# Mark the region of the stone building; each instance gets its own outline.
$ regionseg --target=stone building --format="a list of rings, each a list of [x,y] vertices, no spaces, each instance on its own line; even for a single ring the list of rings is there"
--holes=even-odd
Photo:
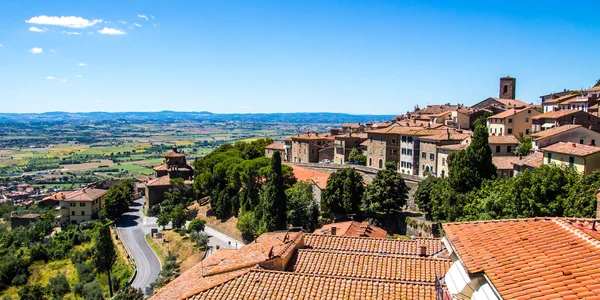
[[[271,158],[276,151],[280,152],[281,157],[283,161],[287,161],[287,154],[286,156],[287,149],[285,143],[280,141],[277,141],[265,147],[265,157]]]
[[[514,135],[518,137],[528,136],[531,134],[532,126],[532,118],[542,114],[540,111],[530,107],[518,109],[510,109],[498,114],[491,116],[487,119],[487,127],[489,131],[489,135]]]
[[[590,174],[594,171],[600,168],[600,147],[579,144],[567,142],[559,142],[541,149],[544,154],[543,164],[555,164],[561,166],[567,166],[573,168],[582,174]]]
[[[78,224],[82,222],[90,221],[97,218],[99,213],[103,206],[104,202],[104,197],[108,190],[90,188],[84,188],[70,193],[60,200],[60,219],[62,223]]]
[[[16,214],[11,215],[10,221],[11,227],[11,229],[14,229],[18,227],[27,227],[32,223],[37,221],[41,219],[41,215],[39,214],[35,214],[29,213],[31,214],[25,214],[20,216]]]
[[[438,147],[449,145],[460,145],[466,139],[470,138],[471,134],[460,131],[447,129],[445,130],[440,130],[438,134],[420,137],[420,160],[419,158],[420,166],[420,174],[425,177],[427,173],[438,177],[442,177],[438,170],[438,162],[440,158],[438,154],[439,152]]]
[[[179,178],[183,179],[185,184],[192,184],[194,172],[193,168],[187,163],[185,154],[178,151],[177,147],[173,147],[172,152],[168,153],[164,156],[165,162],[154,168],[156,178],[148,180],[146,184],[146,209],[147,209],[156,204],[161,202],[164,198],[164,193],[168,191],[172,188],[169,180]]]
[[[600,119],[599,117],[583,111],[577,110],[557,110],[538,115],[532,118],[532,132],[535,133],[551,128],[570,124],[575,125],[581,125],[584,127],[600,132]]]
[[[580,125],[565,125],[552,128],[532,134],[532,144],[533,150],[537,151],[552,144],[559,142],[569,142],[595,146],[600,142],[600,133],[589,129]]]
[[[496,136],[490,135],[488,138],[488,142],[492,152],[492,156],[514,156],[516,149],[520,143],[518,139],[513,135]]]
[[[362,148],[361,143],[368,139],[366,133],[353,134],[352,132],[347,134],[339,135],[334,136],[334,153],[333,162],[339,164],[343,164],[348,161],[348,156],[353,149],[356,149],[360,152],[362,152]]]
[[[292,162],[297,163],[319,163],[319,150],[323,149],[329,145],[328,134],[324,134],[305,132],[307,133],[295,135],[291,137],[292,143]]]

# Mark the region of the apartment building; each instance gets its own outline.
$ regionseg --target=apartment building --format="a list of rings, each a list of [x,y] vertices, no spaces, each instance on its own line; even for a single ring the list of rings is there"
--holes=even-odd
[[[553,111],[538,115],[532,118],[532,132],[535,133],[551,128],[570,124],[575,125],[580,125],[600,132],[600,119],[599,117],[583,111],[577,110],[561,110]]]
[[[498,114],[489,117],[487,121],[487,126],[489,131],[489,135],[514,135],[518,137],[529,136],[531,132],[532,118],[541,114],[542,112],[530,107],[519,109],[510,109]]]
[[[343,164],[348,161],[348,156],[353,149],[357,149],[358,151],[362,151],[361,143],[367,140],[367,133],[358,133],[356,134],[350,133],[346,134],[334,136],[334,153],[333,162],[337,164]]]
[[[78,223],[89,221],[98,217],[98,214],[102,208],[104,203],[104,195],[108,192],[106,190],[91,188],[84,188],[77,191],[72,192],[64,196],[60,201],[60,217],[61,223],[80,224]]]
[[[569,142],[559,142],[541,149],[544,154],[543,164],[555,164],[561,166],[566,166],[574,168],[581,174],[590,174],[595,170],[600,169],[600,147],[586,145]]]
[[[471,133],[464,133],[461,131],[447,129],[445,130],[440,130],[440,132],[434,135],[420,137],[420,156],[419,160],[420,166],[420,174],[425,177],[427,173],[438,177],[442,177],[442,170],[438,170],[439,160],[442,159],[446,160],[448,156],[440,158],[440,151],[438,147],[450,145],[460,145],[466,139],[471,137]],[[447,174],[444,171],[444,176]],[[445,165],[446,161],[442,163]]]
[[[576,98],[578,95],[574,93],[568,93],[560,96],[558,96],[552,97],[542,102],[543,113],[545,113],[558,110],[561,108],[561,103],[572,99]]]
[[[564,125],[537,132],[532,134],[532,142],[533,150],[538,151],[543,148],[558,142],[569,142],[595,146],[600,142],[600,133],[597,132],[580,125]]]
[[[492,156],[514,156],[516,149],[520,143],[518,139],[513,135],[496,136],[490,135],[488,139],[488,142],[492,152]]]

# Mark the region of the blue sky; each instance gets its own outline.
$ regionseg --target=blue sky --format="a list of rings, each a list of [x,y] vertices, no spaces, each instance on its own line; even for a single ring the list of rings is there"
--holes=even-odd
[[[568,88],[572,89],[587,88],[600,78],[600,19],[592,16],[600,10],[600,1],[432,1],[51,1],[24,1],[2,0],[0,8],[0,112],[90,111],[156,111],[163,110],[229,112],[332,112],[388,114],[403,113],[417,105],[444,103],[472,104],[498,93],[498,78],[507,75],[517,77],[517,99],[537,103],[539,95]]]

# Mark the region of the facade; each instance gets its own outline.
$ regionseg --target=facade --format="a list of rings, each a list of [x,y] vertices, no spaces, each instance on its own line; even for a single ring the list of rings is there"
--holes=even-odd
[[[16,214],[12,214],[10,219],[11,229],[14,229],[18,227],[27,227],[32,223],[41,219],[41,215],[39,214],[26,214],[20,216]]]
[[[156,178],[148,180],[145,193],[146,197],[146,205],[145,210],[156,204],[161,202],[164,198],[164,193],[168,191],[172,188],[169,180],[179,178],[183,179],[185,184],[192,184],[194,170],[186,161],[186,157],[184,153],[180,153],[176,147],[173,147],[172,152],[168,153],[164,156],[165,162],[154,168]]]
[[[286,161],[286,146],[284,142],[281,142],[277,141],[265,147],[265,157],[271,158],[272,157],[274,152],[279,151],[283,162]]]
[[[342,131],[345,133],[363,133],[365,129],[365,127],[364,125],[359,123],[356,124],[350,123],[346,124],[343,124],[342,127]]]
[[[519,157],[519,160],[513,163],[513,175],[515,176],[521,172],[527,170],[531,172],[536,168],[542,167],[544,157],[543,153],[539,151],[528,155],[524,157]]]
[[[312,133],[306,132],[308,133],[300,134],[291,137],[292,143],[292,162],[297,163],[319,163],[319,150],[323,149],[329,145],[328,136],[327,134]]]
[[[573,125],[581,125],[590,129],[600,132],[600,117],[578,110],[558,110],[538,115],[532,118],[532,132],[536,133],[551,128],[570,124]]]
[[[437,148],[438,157],[437,162],[436,173],[437,177],[445,178],[449,174],[448,159],[449,154],[463,150],[468,147],[469,141],[464,141],[459,144],[455,144],[439,146]]]
[[[543,112],[544,113],[545,113],[558,110],[561,108],[561,103],[575,98],[577,97],[577,94],[573,93],[572,95],[569,91],[569,93],[563,95],[550,98],[542,102]]]
[[[499,178],[512,177],[514,176],[514,166],[513,164],[519,161],[519,157],[514,155],[512,156],[493,156],[492,159],[494,165],[496,166],[497,170],[497,177]]]
[[[564,96],[569,94],[572,92],[569,90],[565,89],[561,92],[557,92],[540,96],[541,103],[544,104],[546,101]]]
[[[453,263],[444,277],[448,292],[438,299],[470,299],[474,300],[527,299],[592,299],[600,295],[600,270],[596,264],[588,262],[600,260],[600,236],[598,232],[600,225],[593,219],[543,218],[532,218],[453,223],[443,224],[444,242]]]
[[[541,149],[544,155],[543,164],[549,164],[547,165],[555,164],[557,165],[575,168],[580,174],[590,174],[595,170],[600,169],[600,147],[591,146],[573,143],[563,142],[559,142]]]
[[[496,136],[490,135],[488,139],[488,142],[492,152],[492,156],[514,156],[516,149],[520,143],[518,139],[513,135]]]
[[[514,135],[518,137],[529,136],[531,131],[532,118],[542,114],[538,110],[527,107],[520,109],[510,109],[498,114],[489,117],[487,121],[487,126],[489,131],[489,135]]]
[[[440,240],[421,238],[410,240],[397,240],[380,238],[339,236],[330,234],[309,234],[301,232],[287,232],[269,232],[260,236],[252,243],[243,246],[239,249],[219,249],[200,263],[186,271],[155,293],[151,299],[155,300],[168,299],[363,299],[412,299],[433,300],[444,291],[444,286],[440,282],[441,275],[448,271],[451,261],[436,256],[446,251]]]
[[[420,156],[419,160],[420,164],[420,172],[421,176],[426,176],[426,174],[430,174],[433,176],[442,177],[442,171],[438,169],[440,159],[446,160],[448,156],[440,158],[440,154],[439,147],[449,145],[461,145],[465,140],[470,138],[471,134],[453,130],[447,129],[446,130],[442,130],[437,134],[429,136],[424,136],[420,138]],[[444,161],[442,165],[446,165],[446,161]],[[444,176],[447,174],[445,171]]]
[[[586,145],[595,146],[600,142],[600,133],[589,129],[580,125],[565,125],[548,129],[532,134],[532,146],[535,151],[558,142],[569,142],[582,144]]]
[[[84,188],[70,193],[60,200],[60,217],[61,223],[78,224],[83,222],[90,221],[97,218],[99,212],[102,208],[104,203],[104,195],[108,192],[106,190],[91,188]]]
[[[345,164],[348,160],[348,156],[353,149],[357,149],[361,153],[363,148],[360,144],[367,140],[367,133],[354,134],[350,133],[349,134],[339,135],[334,136],[334,153],[333,162],[337,164]]]

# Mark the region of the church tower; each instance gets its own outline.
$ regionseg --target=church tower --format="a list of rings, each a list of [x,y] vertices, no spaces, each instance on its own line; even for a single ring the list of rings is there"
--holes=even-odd
[[[500,78],[500,83],[499,98],[506,99],[515,99],[516,91],[516,78],[510,77],[511,76],[508,76]]]

